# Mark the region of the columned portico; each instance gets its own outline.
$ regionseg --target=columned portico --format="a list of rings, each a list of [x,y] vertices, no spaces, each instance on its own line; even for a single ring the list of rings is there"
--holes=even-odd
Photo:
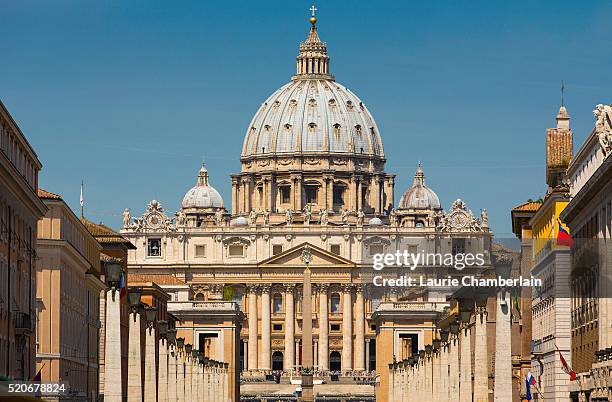
[[[285,285],[285,318],[284,351],[284,366],[285,370],[292,370],[294,366],[295,360],[294,339],[295,329],[294,306],[294,293],[295,285],[291,284]]]

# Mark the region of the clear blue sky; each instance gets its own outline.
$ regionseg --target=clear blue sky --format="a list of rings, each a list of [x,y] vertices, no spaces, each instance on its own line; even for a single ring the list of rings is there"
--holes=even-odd
[[[298,42],[307,36],[309,1],[173,2],[145,1],[0,1],[0,96],[36,150],[44,166],[40,182],[42,187],[60,194],[78,211],[79,184],[84,179],[87,217],[118,227],[125,206],[139,216],[150,199],[159,199],[171,214],[179,208],[183,194],[193,185],[202,156],[207,161],[212,183],[222,194],[227,206],[231,205],[229,174],[240,171],[239,159],[244,133],[259,104],[293,74]],[[446,209],[456,197],[464,199],[475,213],[486,206],[493,229],[500,236],[511,235],[510,208],[526,200],[545,194],[545,129],[552,126],[560,103],[560,81],[565,80],[567,105],[578,148],[593,125],[593,105],[612,101],[610,26],[611,1],[324,1],[318,1],[319,35],[328,43],[335,77],[361,97],[377,119],[388,159],[387,171],[396,173],[396,200],[409,185],[417,162],[423,160],[428,184],[437,192]]]

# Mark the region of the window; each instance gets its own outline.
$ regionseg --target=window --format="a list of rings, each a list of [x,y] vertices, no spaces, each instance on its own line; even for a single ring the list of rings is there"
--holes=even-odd
[[[282,331],[283,329],[283,325],[281,324],[273,324],[273,331]]]
[[[161,239],[148,239],[147,248],[147,255],[150,257],[160,257],[161,255]]]
[[[344,187],[338,187],[334,186],[333,191],[333,201],[334,207],[342,207],[344,203],[343,199],[344,191]]]
[[[195,256],[198,257],[205,257],[206,255],[206,245],[196,245],[195,248]]]
[[[200,292],[201,293],[196,293],[195,297],[194,298],[195,301],[204,301],[205,299],[204,294]]]
[[[370,328],[371,328],[371,331],[376,331],[376,324],[372,324]]]
[[[381,244],[371,244],[369,247],[369,255],[372,256],[376,255],[377,254],[381,254],[384,252],[383,245]]]
[[[283,249],[282,245],[273,245],[272,248],[272,254],[275,255],[281,254]]]
[[[281,203],[284,204],[289,204],[290,202],[290,187],[288,186],[282,186],[281,188],[280,186],[280,191]]]
[[[283,307],[282,297],[281,294],[276,293],[273,297],[273,313],[282,313]]]
[[[338,324],[331,324],[331,331],[340,331],[340,325]]]
[[[330,302],[331,300],[330,307],[331,313],[339,313],[340,311],[340,297],[338,293],[335,293],[331,295]]]
[[[409,245],[408,248],[408,252],[411,254],[416,255],[418,250],[418,246],[416,245]]]
[[[228,250],[230,258],[231,257],[243,257],[244,255],[244,248],[242,244],[230,244]]]
[[[330,252],[337,255],[340,255],[340,245],[338,244],[332,244],[330,247]]]
[[[457,239],[452,239],[452,253],[453,255],[466,253],[465,252],[465,239],[463,238],[455,238]]]
[[[317,197],[318,187],[313,185],[309,185],[305,186],[305,191],[306,203],[309,204],[316,204],[317,202]]]

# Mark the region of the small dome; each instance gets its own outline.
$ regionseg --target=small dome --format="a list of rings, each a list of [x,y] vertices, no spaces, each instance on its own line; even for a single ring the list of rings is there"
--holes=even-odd
[[[216,189],[209,185],[208,178],[208,172],[205,166],[203,164],[198,174],[197,184],[187,192],[184,197],[182,203],[182,208],[185,209],[195,208],[200,209],[214,209],[223,208],[223,199]]]
[[[381,219],[377,217],[374,217],[369,220],[369,225],[372,226],[378,226],[382,225],[382,223]]]
[[[413,184],[401,197],[398,209],[403,210],[413,209],[426,210],[430,210],[441,209],[441,205],[438,197],[434,191],[425,185],[425,176],[421,165],[419,162],[414,178]]]
[[[246,217],[240,216],[230,222],[230,226],[246,226],[248,225],[248,221]]]

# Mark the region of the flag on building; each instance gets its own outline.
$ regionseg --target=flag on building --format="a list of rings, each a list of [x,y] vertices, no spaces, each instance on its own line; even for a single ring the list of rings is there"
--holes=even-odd
[[[569,366],[558,347],[555,345],[556,348],[559,353],[563,371],[570,376],[570,381],[572,381],[576,380],[576,374],[574,370]]]
[[[528,373],[525,380],[526,390],[526,400],[530,401],[531,400],[532,400],[531,390],[531,386],[535,386],[536,382],[536,380],[532,373],[528,371]]]
[[[127,295],[127,287],[124,273],[122,272],[120,277],[119,280],[118,287],[120,291],[120,297],[122,298]]]
[[[560,220],[557,220],[558,227],[557,236],[557,245],[567,246],[571,248],[574,247],[574,243],[572,238],[568,231],[563,226]]]

